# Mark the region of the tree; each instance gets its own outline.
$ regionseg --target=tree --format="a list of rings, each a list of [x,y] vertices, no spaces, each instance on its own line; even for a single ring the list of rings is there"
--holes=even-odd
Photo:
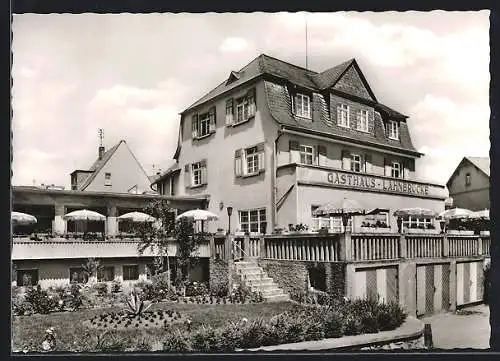
[[[162,272],[166,259],[167,271],[170,276],[170,270],[168,259],[168,245],[173,239],[177,240],[177,252],[176,256],[178,260],[181,272],[181,277],[182,281],[186,281],[189,266],[196,262],[197,257],[193,253],[205,239],[205,233],[194,233],[193,222],[187,219],[183,218],[178,221],[175,218],[175,209],[171,208],[165,200],[157,200],[152,202],[144,208],[144,212],[154,217],[157,221],[153,223],[144,223],[139,226],[139,231],[140,239],[138,247],[139,254],[143,254],[144,251],[149,248],[152,252],[157,254],[154,264],[157,272]],[[169,276],[168,281],[170,285],[170,278]]]
[[[100,260],[93,258],[88,258],[85,264],[82,265],[84,273],[85,273],[88,278],[88,281],[92,281],[94,275],[97,280],[98,271],[99,272],[103,268],[100,263]]]

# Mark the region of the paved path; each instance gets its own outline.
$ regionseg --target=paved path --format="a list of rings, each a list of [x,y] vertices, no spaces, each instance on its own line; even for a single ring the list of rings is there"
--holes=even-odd
[[[434,347],[443,349],[466,348],[485,349],[489,348],[490,329],[489,318],[490,314],[488,305],[480,305],[462,309],[455,313],[453,312],[422,318],[421,321],[425,323],[431,323]]]

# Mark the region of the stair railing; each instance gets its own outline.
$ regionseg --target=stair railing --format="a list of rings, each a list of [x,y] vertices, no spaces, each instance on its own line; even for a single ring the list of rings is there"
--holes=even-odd
[[[239,260],[243,259],[245,257],[241,257],[237,259],[236,259],[235,255],[236,253],[234,248],[239,249],[240,254],[242,254],[248,258],[249,258],[249,256],[238,243],[234,241],[234,238],[232,241],[233,249],[233,253],[232,251],[233,256],[233,260]]]

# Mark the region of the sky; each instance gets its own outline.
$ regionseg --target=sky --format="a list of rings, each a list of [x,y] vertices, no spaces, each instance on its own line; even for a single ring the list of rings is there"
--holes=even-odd
[[[320,72],[354,57],[379,101],[408,116],[408,124],[415,147],[426,155],[416,162],[417,178],[444,185],[463,156],[489,156],[489,10],[476,12],[383,12],[190,14],[13,14],[12,33],[13,185],[55,184],[70,187],[70,173],[76,169],[87,169],[97,159],[99,143],[98,129],[103,128],[106,150],[124,138],[149,175],[171,166],[177,142],[180,112],[227,78],[231,70],[238,70],[262,53],[305,67],[305,23],[307,18],[308,68]]]

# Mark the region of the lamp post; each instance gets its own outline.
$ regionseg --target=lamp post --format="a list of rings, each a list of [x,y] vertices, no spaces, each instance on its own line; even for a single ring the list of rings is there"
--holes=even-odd
[[[234,208],[229,206],[227,207],[228,221],[228,234],[230,234],[231,228],[231,217],[233,209]]]
[[[342,215],[342,221],[344,229],[344,233],[346,233],[349,217],[349,215],[344,213]]]

